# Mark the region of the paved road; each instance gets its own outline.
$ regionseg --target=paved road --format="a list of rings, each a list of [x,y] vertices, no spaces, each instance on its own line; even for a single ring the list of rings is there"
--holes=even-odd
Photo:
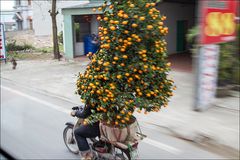
[[[75,105],[65,100],[34,91],[18,85],[14,84],[10,81],[2,80],[1,85],[1,147],[17,158],[22,159],[79,159],[80,157],[69,152],[65,146],[63,141],[62,134],[65,122],[76,120],[69,115],[71,107]],[[144,141],[140,143],[139,150],[140,159],[167,159],[185,158],[183,159],[204,158],[209,159],[213,158],[218,159],[222,157],[213,153],[208,152],[197,147],[188,142],[166,135],[163,131],[148,124],[144,123],[140,124],[143,131],[148,137]]]

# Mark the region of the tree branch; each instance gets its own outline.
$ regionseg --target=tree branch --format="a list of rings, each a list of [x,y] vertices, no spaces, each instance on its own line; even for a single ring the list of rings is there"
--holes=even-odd
[[[49,12],[51,16],[55,16],[60,13],[58,11],[54,13],[50,10],[47,12]]]

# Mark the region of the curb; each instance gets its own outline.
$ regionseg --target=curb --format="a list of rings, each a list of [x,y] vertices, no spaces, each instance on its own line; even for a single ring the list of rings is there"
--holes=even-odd
[[[205,150],[213,152],[223,156],[229,159],[239,159],[239,150],[236,149],[218,142],[218,141],[209,135],[205,134],[199,132],[194,134],[193,136],[189,137],[181,134],[175,130],[167,126],[160,125],[154,124],[150,122],[141,121],[141,122],[159,127],[160,128],[162,128],[168,131],[170,133],[167,133],[167,134],[182,140],[187,141]]]
[[[224,110],[235,112],[237,111],[238,113],[240,110],[240,109],[229,108],[227,107],[221,106],[217,104],[213,104],[212,108],[213,107],[216,108],[220,108]]]

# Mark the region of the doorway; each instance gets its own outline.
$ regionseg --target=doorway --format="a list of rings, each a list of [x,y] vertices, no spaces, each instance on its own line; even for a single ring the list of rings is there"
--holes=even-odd
[[[177,23],[177,42],[176,51],[179,52],[183,52],[187,50],[186,43],[186,42],[187,26],[188,24],[187,20],[178,20]]]
[[[82,16],[78,15],[80,16],[74,16],[74,21],[73,25],[74,31],[74,55],[75,57],[79,56],[84,55],[84,48],[83,37],[87,35],[91,34],[91,29],[90,16]]]
[[[21,20],[17,20],[17,30],[23,30],[22,20],[21,22]]]

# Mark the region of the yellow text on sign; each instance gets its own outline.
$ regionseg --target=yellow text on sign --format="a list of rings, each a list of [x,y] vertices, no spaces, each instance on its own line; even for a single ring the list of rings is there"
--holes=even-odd
[[[206,17],[206,25],[204,29],[205,34],[208,36],[215,36],[226,35],[230,35],[234,33],[236,27],[235,18],[235,14],[233,13],[228,13],[214,12],[210,12],[212,13],[208,13]]]

